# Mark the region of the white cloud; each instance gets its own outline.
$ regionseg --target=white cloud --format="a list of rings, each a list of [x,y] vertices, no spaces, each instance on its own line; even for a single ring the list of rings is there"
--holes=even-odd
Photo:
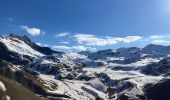
[[[65,44],[69,44],[69,42],[65,41],[60,42],[58,43]]]
[[[144,37],[138,36],[128,36],[123,38],[122,37],[122,41],[125,43],[129,43],[137,41],[142,39]]]
[[[45,47],[49,47],[49,45],[47,44],[42,45]]]
[[[71,48],[67,46],[52,46],[52,48],[57,49],[64,49],[69,50]]]
[[[164,40],[153,40],[152,43],[159,43],[170,44],[170,41]]]
[[[56,49],[65,50],[75,51],[73,50],[78,51],[87,51],[85,50],[95,51],[96,49],[97,48],[90,47],[80,46],[82,45],[76,46],[67,46],[61,45],[63,46],[52,46],[52,48]]]
[[[42,36],[43,35],[47,33],[45,31],[41,31]]]
[[[64,37],[70,35],[70,33],[66,32],[62,32],[64,33],[59,33],[54,36],[56,37]]]
[[[170,45],[170,35],[152,35],[150,36],[149,36],[148,40],[152,43],[164,45]]]
[[[50,47],[49,46],[48,44],[44,44],[37,42],[36,44],[40,46],[46,47]]]
[[[8,21],[13,21],[13,18],[7,18]]]
[[[128,36],[123,38],[117,37],[106,37],[108,36],[101,38],[94,35],[88,34],[77,34],[72,37],[80,44],[86,45],[99,46],[103,46],[115,44],[121,42],[125,43],[129,43],[137,41],[142,39],[142,37],[138,36]]]
[[[148,37],[150,38],[148,39],[159,39],[163,37],[164,36],[158,35],[152,35]]]
[[[91,51],[95,51],[98,50],[94,47],[87,47],[86,46],[87,50]]]
[[[33,36],[37,36],[40,35],[45,34],[45,32],[40,30],[41,29],[35,28],[30,28],[27,26],[21,26],[22,29],[26,30],[26,32]]]
[[[38,46],[42,46],[42,44],[38,42],[36,43]]]
[[[170,38],[170,35],[153,35],[149,36],[149,39],[165,39]]]
[[[70,48],[80,51],[86,51],[88,49],[86,47],[82,46],[73,46]]]

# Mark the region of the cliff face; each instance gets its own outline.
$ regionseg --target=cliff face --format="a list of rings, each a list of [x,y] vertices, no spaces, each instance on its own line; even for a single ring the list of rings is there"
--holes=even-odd
[[[50,88],[48,86],[47,88],[44,84],[45,82],[41,79],[38,77],[36,76],[39,74],[31,70],[26,68],[20,68],[22,69],[15,68],[17,67],[3,60],[0,60],[0,66],[4,66],[0,68],[0,77],[2,77],[6,79],[6,78],[11,80],[11,81],[13,80],[18,83],[25,87],[26,88],[31,91],[35,94],[41,95],[41,97],[45,99],[45,98],[49,99],[47,98],[51,98],[55,97],[53,98],[59,97],[70,98],[69,96],[65,95],[57,95],[48,93],[46,90]],[[53,89],[57,88],[58,85],[54,83],[53,85]],[[39,100],[37,99],[32,99],[35,100]],[[48,97],[49,96],[51,97]]]
[[[170,86],[169,88],[170,84],[170,79],[168,78],[164,78],[166,79],[162,79],[162,80],[155,84],[149,84],[145,85],[144,92],[145,90],[145,94],[149,99],[156,100],[169,100],[170,98]]]
[[[29,73],[24,71],[27,69],[24,70],[24,69],[19,70],[21,69],[18,70],[15,66],[11,64],[1,60],[0,63],[1,61],[1,66],[5,66],[1,68],[0,71],[0,75],[5,77],[9,79],[11,79],[15,81],[24,86],[32,91],[37,94],[44,94],[45,92],[42,87],[38,86],[34,81],[38,80],[38,77],[37,79],[36,75],[33,74],[33,76],[31,72]]]
[[[36,96],[33,92],[21,85],[17,83],[13,80],[7,78],[0,75],[0,81],[3,82],[4,86],[5,84],[6,91],[0,93],[1,96],[0,97],[4,98],[0,100],[42,100],[40,97]]]

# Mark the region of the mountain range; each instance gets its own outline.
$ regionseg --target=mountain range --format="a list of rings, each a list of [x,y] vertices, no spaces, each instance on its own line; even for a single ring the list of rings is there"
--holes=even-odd
[[[89,51],[73,52],[62,52],[53,50],[48,47],[42,47],[38,45],[32,41],[26,36],[20,36],[13,34],[8,35],[10,36],[0,36],[0,99],[3,100],[170,100],[170,46],[165,46],[153,44],[149,44],[143,48],[133,47],[124,47],[116,49],[111,49],[101,50],[93,52]]]

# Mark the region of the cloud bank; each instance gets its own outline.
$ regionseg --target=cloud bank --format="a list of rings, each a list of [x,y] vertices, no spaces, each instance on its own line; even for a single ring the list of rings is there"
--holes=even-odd
[[[55,34],[55,37],[64,37],[70,35],[70,33],[66,32],[61,33]]]
[[[61,45],[63,46],[52,46],[52,48],[57,49],[63,50],[74,51],[88,51],[86,50],[94,51],[97,49],[95,48],[82,46],[81,45],[77,46],[67,46]]]
[[[166,45],[170,45],[170,35],[152,35],[150,36],[149,36],[148,40],[152,42],[150,43],[159,44]]]
[[[122,37],[107,37],[109,36],[104,37],[100,38],[102,37],[98,37],[94,35],[88,34],[75,34],[73,37],[75,41],[76,41],[80,44],[91,46],[103,46],[116,44],[121,42],[125,43],[129,43],[137,41],[142,39],[142,37],[140,36],[129,36],[121,38]]]
[[[43,35],[45,32],[44,31],[40,31],[42,30],[38,28],[31,28],[27,26],[19,26],[23,29],[29,34],[33,36]]]

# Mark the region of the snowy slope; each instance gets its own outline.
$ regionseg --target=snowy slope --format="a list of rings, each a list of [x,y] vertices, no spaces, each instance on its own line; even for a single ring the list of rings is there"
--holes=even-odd
[[[33,57],[40,57],[45,55],[43,54],[42,54],[39,52],[33,49],[23,41],[19,40],[18,38],[10,37],[6,36],[8,37],[0,37],[0,42],[4,43],[7,48],[11,51],[15,52],[22,55],[27,55]]]
[[[148,54],[162,54],[163,55],[170,54],[170,46],[165,46],[153,44],[148,44],[150,45],[145,46],[142,50],[143,53]]]

